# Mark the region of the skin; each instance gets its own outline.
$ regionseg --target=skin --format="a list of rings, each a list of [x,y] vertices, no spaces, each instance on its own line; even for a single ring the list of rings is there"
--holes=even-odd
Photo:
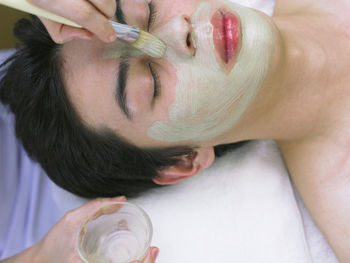
[[[350,92],[349,88],[350,78],[346,72],[350,65],[349,61],[350,55],[350,21],[347,15],[350,9],[349,4],[345,1],[340,1],[330,7],[328,1],[322,1],[317,4],[310,2],[297,2],[291,6],[290,10],[309,5],[310,12],[318,13],[318,16],[295,13],[289,18],[293,20],[293,27],[282,17],[286,9],[281,6],[285,3],[279,3],[277,11],[281,11],[282,15],[278,19],[279,23],[285,27],[285,35],[295,33],[294,37],[287,37],[290,43],[295,43],[293,52],[295,60],[291,67],[299,67],[301,62],[305,65],[304,70],[298,79],[304,83],[298,83],[299,93],[291,93],[294,104],[298,118],[292,118],[291,108],[285,112],[285,116],[289,116],[285,121],[289,123],[289,128],[294,127],[284,136],[279,137],[278,141],[293,180],[313,218],[325,235],[341,262],[349,262],[350,230],[348,223],[350,219],[350,195],[349,186],[350,180],[349,145],[350,141],[349,134],[350,123],[348,117]],[[301,36],[308,35],[302,43],[297,36]],[[305,30],[295,30],[300,27],[302,23]],[[291,86],[290,82],[285,86]]]
[[[105,44],[95,38],[90,41],[77,40],[64,44],[63,51],[67,91],[77,110],[86,124],[95,127],[108,126],[127,141],[142,147],[149,146],[170,146],[182,144],[198,147],[194,155],[182,157],[180,164],[164,169],[154,181],[160,184],[171,184],[195,175],[211,164],[214,158],[212,148],[217,145],[245,140],[271,138],[277,141],[292,178],[308,210],[334,250],[340,262],[350,262],[350,209],[350,164],[348,160],[350,145],[350,119],[348,115],[350,108],[349,70],[350,66],[350,6],[347,1],[341,0],[331,4],[325,0],[316,1],[306,0],[277,0],[275,12],[271,20],[265,17],[273,29],[276,45],[273,55],[269,73],[256,98],[244,113],[239,122],[222,134],[212,139],[204,141],[163,142],[147,137],[147,130],[154,121],[168,118],[169,106],[173,103],[176,92],[176,72],[170,61],[163,59],[155,60],[142,56],[130,60],[131,66],[130,79],[127,89],[127,96],[132,115],[132,122],[125,116],[115,102],[113,95],[119,61],[101,59]],[[151,33],[174,17],[183,14],[184,19],[189,19],[200,2],[196,0],[186,1],[179,0],[165,1],[155,1],[158,11],[158,15]],[[144,65],[149,62],[153,63],[162,83],[161,95],[153,101],[153,83],[149,69]],[[193,52],[192,46],[187,46],[185,41],[187,32],[180,30],[170,36],[177,45],[178,52]],[[218,2],[209,0],[214,6]]]

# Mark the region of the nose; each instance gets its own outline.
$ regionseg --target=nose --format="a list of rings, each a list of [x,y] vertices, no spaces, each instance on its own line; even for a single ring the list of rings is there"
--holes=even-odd
[[[196,50],[193,42],[192,35],[193,28],[191,22],[190,17],[183,15],[174,18],[166,24],[160,28],[156,35],[158,35],[162,40],[166,42],[167,46],[172,48],[179,56],[184,57],[191,57],[195,55]]]

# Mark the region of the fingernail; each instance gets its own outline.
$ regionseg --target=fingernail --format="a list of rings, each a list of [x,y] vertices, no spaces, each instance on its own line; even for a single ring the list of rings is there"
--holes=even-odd
[[[108,37],[108,42],[112,42],[116,40],[116,36],[117,36],[115,31],[113,29],[113,31]]]
[[[159,253],[159,249],[157,248],[152,248],[151,252],[151,256],[153,260],[157,260],[156,259]]]
[[[75,38],[77,39],[86,40],[90,40],[93,38],[90,36],[84,35],[80,35]]]
[[[114,201],[125,201],[126,199],[126,197],[124,196],[120,196],[112,198],[109,200]]]

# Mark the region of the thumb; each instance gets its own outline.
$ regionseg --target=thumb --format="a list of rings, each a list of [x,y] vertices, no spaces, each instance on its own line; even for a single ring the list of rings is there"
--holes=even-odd
[[[159,253],[159,249],[156,247],[150,247],[145,257],[142,261],[133,261],[130,263],[155,263],[155,262],[157,258]]]

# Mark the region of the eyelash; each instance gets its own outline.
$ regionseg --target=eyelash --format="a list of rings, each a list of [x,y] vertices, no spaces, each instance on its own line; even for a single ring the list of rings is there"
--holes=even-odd
[[[151,64],[151,63],[148,64],[154,83],[154,91],[153,98],[157,98],[159,96],[161,87],[160,80],[159,76]],[[150,1],[148,5],[150,13],[149,15],[148,24],[148,32],[150,29],[153,25],[156,19],[157,14],[157,10],[153,1],[154,0]]]
[[[150,1],[148,5],[150,12],[149,18],[148,21],[148,32],[154,23],[157,15],[157,10],[155,4],[154,5],[153,1]]]
[[[152,66],[150,62],[149,64],[148,63],[149,67],[149,68],[154,81],[154,93],[153,98],[157,98],[159,96],[161,87],[160,80],[159,76]]]

